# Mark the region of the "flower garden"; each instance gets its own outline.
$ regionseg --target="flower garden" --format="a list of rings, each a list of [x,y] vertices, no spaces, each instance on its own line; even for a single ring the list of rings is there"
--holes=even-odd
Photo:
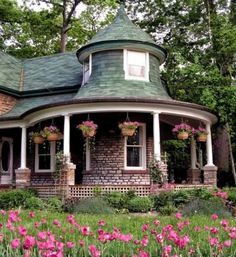
[[[210,201],[213,205],[206,201],[206,208],[210,214],[202,214],[199,207],[190,215],[183,203],[187,202],[192,204],[194,198],[188,198],[194,193],[184,192],[165,192],[152,200],[157,211],[141,213],[127,213],[123,215],[121,211],[111,214],[105,214],[106,207],[102,206],[104,213],[96,214],[83,214],[82,207],[72,214],[64,209],[55,210],[59,203],[51,200],[47,202],[47,209],[44,202],[35,197],[29,197],[25,191],[21,193],[18,189],[14,197],[12,192],[4,195],[0,193],[0,206],[6,205],[9,210],[0,210],[0,256],[48,257],[79,256],[97,257],[101,256],[138,257],[149,257],[153,256],[170,257],[183,257],[191,256],[195,257],[222,256],[236,257],[236,219],[228,212],[220,211],[214,201],[223,205],[229,196],[234,200],[235,190],[228,192],[220,191],[210,192],[202,190],[195,192],[194,199]],[[110,203],[117,206],[124,202],[124,198],[118,203],[119,194],[106,197]],[[92,202],[91,211],[95,213],[98,206],[96,202]],[[130,193],[127,195],[133,199],[140,199]],[[14,209],[10,208],[15,204],[23,206]],[[11,195],[13,201],[9,203],[8,197]],[[165,212],[161,211],[161,207],[166,208]],[[89,201],[84,204],[88,207]],[[174,208],[170,209],[172,203]],[[80,203],[76,203],[77,208]],[[51,201],[51,210],[49,207]],[[54,211],[52,207],[54,202]]]
[[[39,211],[35,212],[17,211],[7,211],[1,210],[0,221],[1,219],[0,252],[0,256],[51,256],[55,257],[66,256],[126,256],[139,257],[156,256],[170,257],[185,256],[236,256],[236,221],[233,219],[219,219],[215,213],[211,217],[199,216],[195,216],[189,219],[183,218],[179,212],[169,217],[156,216],[154,217],[150,216],[140,217],[129,215],[118,215],[112,216],[102,215],[101,217],[94,215],[78,215],[51,213]]]

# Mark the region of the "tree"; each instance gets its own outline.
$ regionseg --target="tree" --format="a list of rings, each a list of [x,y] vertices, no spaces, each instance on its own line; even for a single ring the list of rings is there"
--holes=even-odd
[[[132,1],[128,0],[130,13],[132,17],[136,17],[135,21],[148,32],[152,34],[154,39],[161,44],[167,49],[169,54],[163,70],[162,74],[167,81],[171,94],[174,99],[192,102],[205,105],[211,109],[218,112],[220,117],[220,124],[227,128],[229,143],[232,147],[230,153],[232,170],[236,181],[233,156],[236,151],[236,140],[235,136],[236,126],[235,122],[236,108],[235,88],[236,68],[236,1],[216,0],[175,0],[154,0],[150,1],[140,0],[136,0]],[[137,13],[141,13],[142,20],[137,19]]]
[[[21,8],[14,4],[15,8],[19,14],[10,13],[9,15],[5,15],[8,19],[0,17],[0,25],[2,29],[0,47],[9,53],[15,56],[25,58],[30,57],[41,56],[64,51],[78,49],[81,45],[86,43],[96,31],[100,27],[105,25],[113,18],[115,6],[115,0],[109,0],[105,1],[99,0],[76,1],[68,0],[32,0],[29,6],[29,1],[25,1],[25,3]],[[8,9],[11,2],[11,0],[1,0],[0,11]],[[75,15],[79,8],[78,2],[87,4],[87,9],[81,12],[81,14],[77,17]],[[36,8],[37,4],[47,3],[46,8]],[[106,9],[106,16],[102,15]],[[96,27],[94,25],[96,21]]]

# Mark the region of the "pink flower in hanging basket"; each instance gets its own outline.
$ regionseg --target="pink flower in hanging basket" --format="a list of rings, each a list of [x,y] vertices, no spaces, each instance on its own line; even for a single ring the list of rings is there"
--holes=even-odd
[[[126,128],[127,129],[132,129],[136,130],[140,125],[140,123],[136,121],[132,122],[133,121],[125,121],[119,124],[119,126],[120,129]]]
[[[172,132],[177,133],[186,132],[190,134],[192,131],[192,127],[189,125],[185,123],[180,123],[182,124],[176,124],[174,128],[173,127]]]
[[[80,124],[75,127],[79,129],[82,131],[84,137],[85,137],[89,138],[94,136],[96,132],[96,130],[98,127],[99,126],[92,121],[88,120],[89,121],[84,121]]]

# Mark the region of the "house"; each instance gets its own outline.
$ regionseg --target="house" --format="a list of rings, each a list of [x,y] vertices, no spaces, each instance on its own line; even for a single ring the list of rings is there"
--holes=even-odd
[[[144,195],[150,191],[150,177],[148,164],[154,155],[156,159],[162,161],[162,141],[173,137],[171,130],[175,124],[187,119],[189,124],[195,127],[200,123],[204,125],[208,133],[206,145],[206,161],[203,168],[205,185],[216,185],[216,174],[217,168],[213,163],[213,157],[211,133],[211,127],[218,119],[205,107],[190,103],[173,100],[168,94],[164,82],[160,77],[160,66],[165,60],[167,56],[166,50],[157,45],[150,36],[131,22],[125,12],[123,5],[121,5],[114,22],[99,32],[85,45],[76,52],[63,53],[54,55],[23,60],[15,58],[5,53],[0,52],[0,129],[0,184],[9,186],[15,183],[15,187],[26,187],[30,186],[52,188],[55,169],[55,153],[61,150],[66,158],[66,169],[68,176],[68,183],[73,196],[78,196],[81,187],[84,195],[95,186],[102,186],[104,190],[126,190],[133,186]],[[41,131],[45,126],[56,125],[62,132],[63,136],[57,141],[46,141],[42,144],[32,144],[29,140],[29,133],[33,131]],[[99,126],[94,140],[95,150],[86,144],[81,132],[75,127],[85,120],[92,120]],[[200,184],[200,170],[197,165],[196,150],[196,141],[191,140],[191,167],[189,167],[187,183],[192,184]],[[122,137],[118,124],[124,120],[138,121],[140,124],[135,137]],[[163,173],[167,172],[165,162],[161,161]]]

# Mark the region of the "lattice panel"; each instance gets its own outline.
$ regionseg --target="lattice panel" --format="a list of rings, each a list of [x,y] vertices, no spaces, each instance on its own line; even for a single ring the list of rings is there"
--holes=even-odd
[[[150,186],[99,186],[99,190],[100,189],[102,194],[109,193],[116,191],[118,192],[125,193],[129,191],[130,190],[134,190],[138,196],[148,196],[150,193]],[[72,198],[85,198],[94,196],[94,189],[97,187],[95,186],[71,186],[69,190],[69,197]]]
[[[197,184],[195,185],[190,184],[192,185],[185,184],[187,185],[182,184],[179,184],[175,185],[175,186],[174,190],[178,191],[178,190],[193,189],[201,189],[199,188],[211,189],[214,187],[210,185]]]
[[[45,199],[56,196],[60,195],[59,188],[60,187],[56,187],[52,185],[53,186],[34,186],[33,189],[34,187],[37,191],[40,198],[44,198]]]

